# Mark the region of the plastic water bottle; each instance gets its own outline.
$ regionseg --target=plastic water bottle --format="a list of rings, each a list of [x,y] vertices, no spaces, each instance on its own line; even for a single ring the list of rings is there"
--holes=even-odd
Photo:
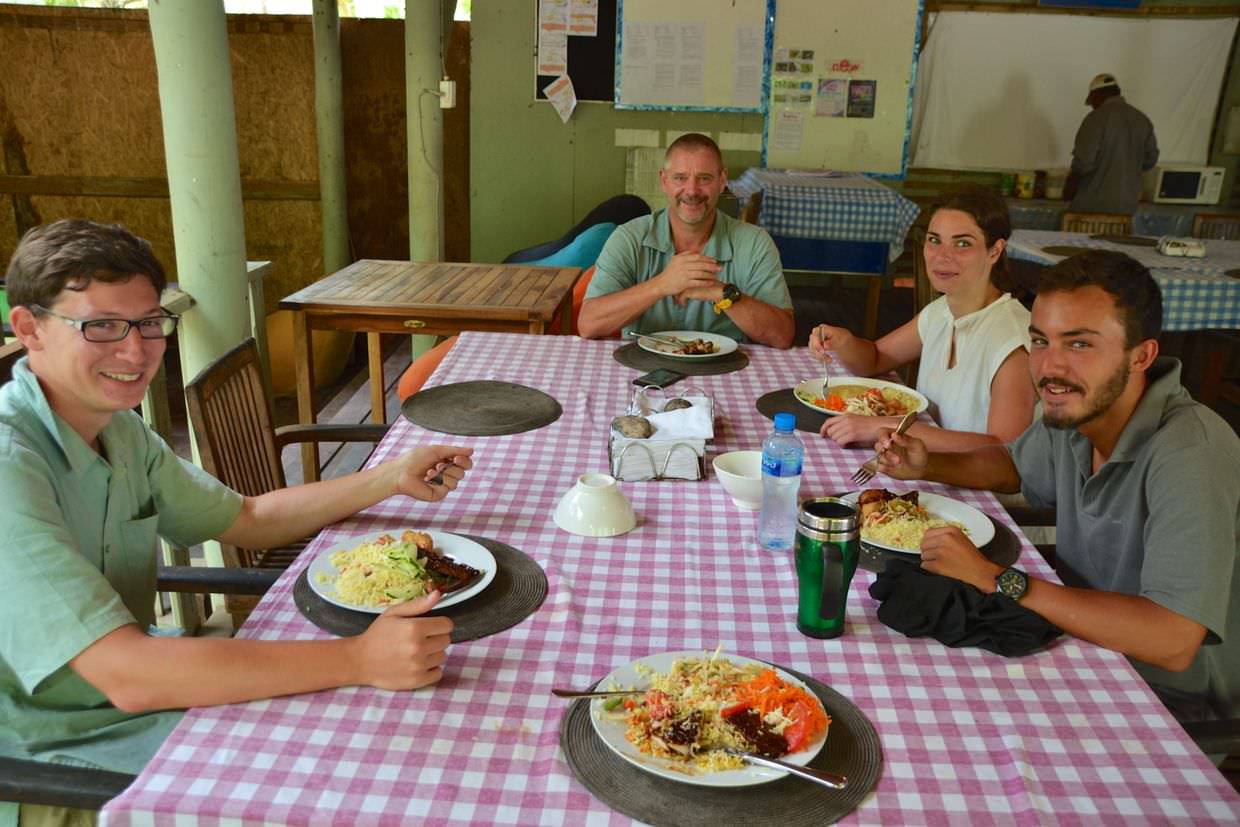
[[[804,454],[804,447],[795,432],[796,417],[792,413],[782,412],[774,416],[774,431],[764,440],[762,458],[763,499],[759,522],[759,543],[764,548],[777,551],[788,550],[793,547],[797,523],[798,497]]]

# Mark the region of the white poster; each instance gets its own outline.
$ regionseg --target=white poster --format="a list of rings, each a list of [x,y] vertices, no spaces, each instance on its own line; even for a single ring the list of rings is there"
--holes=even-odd
[[[704,100],[704,63],[705,23],[658,22],[654,23],[626,23],[623,33],[621,100],[636,100],[655,105],[701,105]]]
[[[771,141],[772,149],[783,151],[794,152],[800,151],[802,145],[804,116],[801,112],[787,111],[782,111],[775,114]]]
[[[743,25],[736,27],[734,45],[732,97],[734,106],[743,107],[758,107],[761,99],[764,30],[760,25]]]
[[[597,36],[598,20],[598,0],[570,0],[568,16],[568,34],[575,36],[586,36],[593,37]]]
[[[571,79],[566,75],[562,75],[546,86],[543,91],[563,123],[567,123],[573,112],[577,103],[575,92]]]

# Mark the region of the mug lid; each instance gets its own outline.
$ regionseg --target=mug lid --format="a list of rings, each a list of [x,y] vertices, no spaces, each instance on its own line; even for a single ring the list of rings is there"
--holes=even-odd
[[[855,504],[839,497],[828,496],[802,500],[798,513],[798,522],[806,527],[822,531],[834,532],[855,531],[857,527],[858,510]]]

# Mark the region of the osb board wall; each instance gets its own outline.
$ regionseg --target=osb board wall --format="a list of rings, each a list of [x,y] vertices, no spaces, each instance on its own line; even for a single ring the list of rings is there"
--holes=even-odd
[[[49,176],[69,177],[32,194],[0,195],[0,261],[6,265],[21,231],[29,224],[76,216],[123,223],[150,240],[172,275],[175,269],[155,65],[146,12],[0,5],[0,55],[4,55],[4,72],[0,74],[0,141],[4,148],[2,174],[34,176],[41,187]],[[244,208],[248,258],[275,262],[265,289],[269,313],[281,297],[323,276],[314,115],[313,38],[308,17],[229,16],[229,34]],[[402,20],[343,20],[341,26],[350,229],[354,257],[407,258],[408,246]],[[458,137],[467,134],[467,103],[445,117],[445,165],[467,166],[467,147]],[[468,204],[448,198],[447,244],[460,260],[468,260],[468,240],[454,229],[468,226]],[[468,181],[448,171],[448,185],[468,195]],[[144,197],[100,196],[99,188],[121,192]],[[465,47],[464,66],[468,66],[468,35],[452,39]]]

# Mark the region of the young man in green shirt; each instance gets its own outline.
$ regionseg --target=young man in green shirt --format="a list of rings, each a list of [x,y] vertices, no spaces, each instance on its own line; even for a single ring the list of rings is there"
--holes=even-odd
[[[147,243],[119,227],[69,219],[33,229],[22,238],[6,274],[11,325],[27,351],[0,395],[0,571],[0,754],[138,772],[180,716],[164,710],[229,703],[359,684],[408,690],[436,682],[442,674],[452,623],[448,618],[420,617],[440,599],[437,593],[390,608],[359,637],[309,641],[270,641],[158,637],[147,634],[153,619],[157,534],[185,546],[212,538],[248,548],[276,547],[301,538],[397,493],[432,503],[448,495],[471,466],[471,449],[429,445],[344,478],[244,498],[179,457],[133,413],[161,362],[176,320],[159,307],[166,276]]]
[[[926,531],[921,550],[922,568],[967,582],[983,591],[1007,594],[1070,634],[1126,655],[1179,721],[1235,718],[1240,710],[1240,438],[1216,413],[1194,401],[1180,383],[1180,362],[1157,354],[1162,312],[1161,292],[1146,268],[1121,252],[1091,251],[1071,257],[1044,272],[1032,310],[1030,365],[1043,413],[1014,443],[952,454],[928,453],[917,438],[887,434],[879,440],[880,470],[899,479],[930,479],[960,486],[1023,494],[1035,505],[1056,507],[1056,568],[1063,586],[988,562],[958,528]]]
[[[718,146],[707,136],[691,132],[678,138],[668,149],[659,181],[668,200],[668,208],[623,224],[612,234],[600,254],[578,320],[580,335],[587,338],[605,337],[619,330],[649,333],[671,330],[690,330],[715,333],[785,349],[794,344],[795,326],[792,304],[775,244],[764,229],[737,221],[717,210],[718,200],[728,180]]]

